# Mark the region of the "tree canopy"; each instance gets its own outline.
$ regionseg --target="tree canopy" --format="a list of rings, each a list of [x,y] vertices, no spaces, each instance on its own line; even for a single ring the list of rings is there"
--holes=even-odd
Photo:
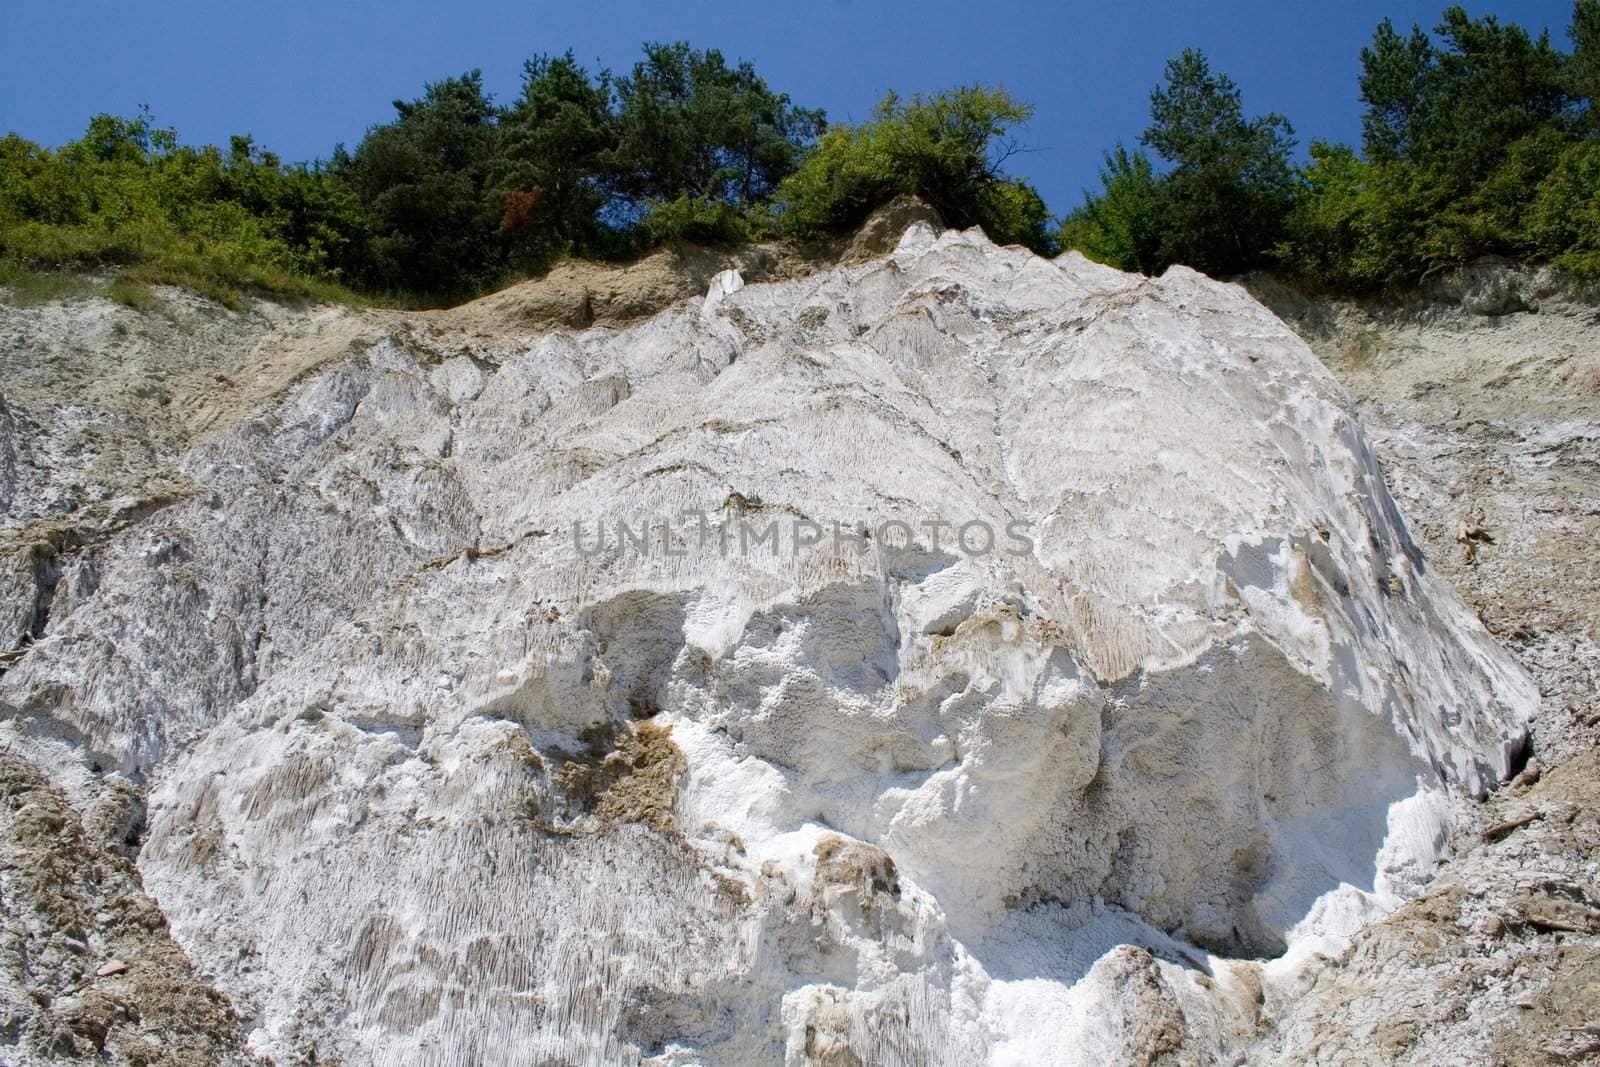
[[[982,226],[997,242],[1022,244],[1044,253],[1055,250],[1046,207],[1032,185],[1004,173],[1004,162],[1017,149],[1010,134],[1032,116],[1032,107],[993,87],[973,86],[905,100],[891,93],[877,105],[872,121],[832,130],[777,191],[776,207],[785,228],[801,235],[850,229],[876,207],[903,193],[925,199],[953,227]]]
[[[1149,122],[1135,144],[1117,144],[1104,154],[1099,187],[1057,224],[1033,185],[1009,171],[1034,107],[997,87],[977,85],[906,97],[890,92],[863,123],[836,125],[767,82],[752,63],[680,42],[648,43],[628,70],[588,70],[570,51],[528,59],[516,99],[496,103],[476,70],[425,85],[355,143],[311,164],[288,163],[244,133],[219,146],[189,146],[147,114],[91,116],[81,137],[52,150],[11,134],[0,140],[0,279],[62,269],[113,271],[132,282],[175,281],[235,302],[240,288],[437,302],[469,295],[569,256],[624,257],[665,242],[740,243],[781,234],[803,241],[848,232],[877,207],[904,193],[926,200],[954,227],[981,226],[992,238],[1050,255],[1066,247],[1122,269],[1156,273],[1177,262],[1221,276],[1270,267],[1350,291],[1406,284],[1487,253],[1548,262],[1583,278],[1600,274],[1600,0],[1575,0],[1566,47],[1513,23],[1447,6],[1432,30],[1380,21],[1360,55],[1361,145],[1312,141],[1298,164],[1293,129],[1283,114],[1247,110],[1242,88],[1194,48],[1173,57],[1149,97]]]
[[[1247,119],[1239,88],[1227,75],[1213,71],[1203,53],[1188,48],[1166,65],[1165,81],[1150,93],[1151,122],[1140,139],[1166,166],[1158,173],[1149,157],[1119,146],[1106,156],[1100,196],[1088,195],[1084,206],[1066,221],[1061,234],[1062,242],[1121,268],[1155,272],[1174,262],[1215,273],[1235,273],[1265,264],[1282,234],[1296,191],[1291,155],[1294,145],[1290,123],[1278,113]]]
[[[344,168],[369,217],[371,248],[370,280],[382,289],[411,289],[433,293],[464,292],[491,279],[499,266],[497,242],[498,217],[487,194],[500,143],[499,113],[484,92],[479,70],[428,85],[420,99],[394,102],[397,117],[390,123],[372,128]]]
[[[1431,34],[1415,24],[1403,33],[1386,18],[1361,52],[1362,143],[1360,149],[1313,140],[1306,163],[1292,167],[1289,123],[1276,113],[1247,120],[1236,85],[1190,50],[1173,60],[1151,99],[1152,124],[1141,139],[1163,166],[1120,146],[1107,156],[1099,190],[1066,219],[1060,233],[1062,244],[1121,268],[1155,272],[1176,261],[1219,274],[1275,266],[1345,290],[1412,284],[1434,272],[1488,254],[1547,260],[1578,275],[1600,275],[1600,110],[1594,106],[1600,83],[1600,0],[1576,0],[1569,29],[1571,52],[1494,16],[1472,17],[1458,4],[1446,8]]]

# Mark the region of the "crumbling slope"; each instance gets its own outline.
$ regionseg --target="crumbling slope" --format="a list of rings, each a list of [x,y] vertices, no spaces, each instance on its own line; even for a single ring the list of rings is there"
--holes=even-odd
[[[179,488],[54,552],[18,594],[49,607],[0,681],[7,739],[64,778],[73,759],[151,789],[139,869],[185,951],[240,1010],[252,1051],[382,1063],[540,1063],[1100,1063],[1170,1053],[1209,1062],[1257,1040],[1234,1010],[1419,892],[1463,807],[1513,770],[1538,692],[1431,567],[1412,539],[1343,392],[1296,335],[1241,290],[1180,269],[1154,281],[914,225],[890,255],[762,285],[729,274],[651,317],[560,329],[520,325],[505,301],[464,313],[363,318],[338,348],[236,418],[163,444],[151,462]],[[75,458],[36,448],[12,497],[44,501],[40,483]],[[45,513],[32,504],[6,518],[20,544]],[[81,415],[34,405],[27,418],[54,427]]]

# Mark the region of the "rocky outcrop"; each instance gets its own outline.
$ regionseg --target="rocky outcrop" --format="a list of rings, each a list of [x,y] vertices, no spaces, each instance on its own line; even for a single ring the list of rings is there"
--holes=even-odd
[[[0,755],[0,921],[0,1032],[8,1062],[106,1061],[168,1067],[245,1063],[239,1021],[226,997],[205,984],[173,940],[161,911],[144,891],[131,861],[144,827],[144,810],[134,786],[114,775],[100,781],[86,813],[80,813],[41,769],[14,755]]]
[[[114,774],[150,788],[137,868],[181,947],[243,1018],[238,1039],[255,1054],[386,1063],[564,1063],[891,1064],[1205,1062],[1252,1047],[1263,1003],[1425,887],[1465,804],[1514,771],[1539,693],[1417,549],[1344,393],[1300,339],[1242,290],[1178,268],[1157,281],[1120,274],[1071,256],[1053,262],[919,222],[885,255],[767,284],[718,274],[656,314],[564,319],[516,312],[527,293],[437,315],[337,314],[319,326],[255,325],[254,354],[299,328],[263,373],[173,431],[147,432],[160,506],[100,511],[54,553],[48,619],[0,679],[4,737],[92,801],[87,777]],[[44,441],[85,414],[7,397],[38,429],[5,525],[18,545],[69,491]]]
[[[1595,790],[1600,718],[1600,571],[1593,548],[1600,535],[1600,354],[1593,296],[1553,282],[1549,272],[1481,263],[1411,299],[1311,300],[1267,279],[1253,279],[1251,288],[1298,329],[1350,391],[1412,532],[1436,568],[1534,677],[1542,696],[1524,769],[1485,803],[1464,808],[1447,862],[1421,897],[1382,922],[1364,928],[1349,946],[1300,984],[1281,987],[1263,1008],[1268,1023],[1248,1059],[1264,1063],[1553,1064],[1587,1062],[1600,1054],[1592,1008],[1600,981],[1600,933],[1589,919],[1600,900],[1600,791]],[[1468,295],[1475,290],[1523,293],[1526,309],[1488,318]]]

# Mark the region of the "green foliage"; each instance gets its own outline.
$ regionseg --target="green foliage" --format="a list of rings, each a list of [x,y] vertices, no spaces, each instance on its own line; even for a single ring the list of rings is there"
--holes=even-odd
[[[1461,6],[1450,6],[1436,28],[1437,44],[1416,26],[1402,39],[1387,19],[1378,26],[1371,45],[1362,51],[1361,92],[1368,109],[1362,125],[1368,157],[1381,161],[1401,160],[1452,174],[1466,184],[1480,179],[1496,166],[1509,146],[1562,116],[1570,106],[1564,58],[1544,34],[1534,39],[1520,26],[1500,23],[1493,15],[1472,20]]]
[[[1557,266],[1586,279],[1600,279],[1600,140],[1590,139],[1567,146],[1548,175],[1540,184],[1528,213],[1527,234],[1537,254],[1552,261]]]
[[[1172,166],[1161,182],[1164,213],[1159,256],[1168,262],[1181,262],[1208,273],[1231,274],[1262,265],[1281,235],[1284,220],[1293,201],[1292,172],[1289,157],[1293,146],[1291,125],[1278,113],[1248,120],[1244,117],[1240,89],[1224,74],[1212,73],[1203,54],[1189,48],[1166,66],[1166,85],[1151,94],[1151,123],[1142,141]]]
[[[1335,288],[1358,290],[1407,284],[1487,254],[1548,260],[1573,273],[1600,275],[1600,116],[1593,103],[1600,80],[1600,0],[1576,0],[1570,32],[1575,45],[1570,55],[1519,26],[1448,7],[1432,36],[1415,25],[1404,35],[1385,19],[1362,52],[1363,155],[1346,146],[1314,142],[1304,167],[1289,167],[1290,127],[1280,115],[1245,120],[1237,87],[1190,50],[1168,64],[1166,83],[1152,94],[1152,124],[1142,139],[1168,166],[1159,173],[1145,157],[1117,148],[1101,171],[1102,189],[1063,222],[1060,243],[1120,268],[1154,273],[1174,261],[1221,274],[1278,265]]]
[[[1563,251],[1579,240],[1583,214],[1584,181],[1585,144],[1569,144],[1548,129],[1510,145],[1501,164],[1483,182],[1463,195],[1452,180],[1436,171],[1399,161],[1365,161],[1347,147],[1318,144],[1312,149],[1312,162],[1302,171],[1306,187],[1290,219],[1290,236],[1280,253],[1288,266],[1332,286],[1360,290],[1414,282],[1433,273],[1489,253],[1560,260]]]
[[[780,185],[776,198],[783,227],[789,232],[803,237],[844,230],[858,223],[875,207],[892,199],[897,189],[891,177],[891,163],[869,125],[847,127],[838,125],[828,131],[802,165]]]
[[[1231,274],[1266,264],[1284,233],[1285,222],[1295,201],[1296,186],[1290,160],[1292,127],[1280,114],[1245,119],[1240,90],[1227,75],[1212,72],[1203,54],[1189,48],[1167,64],[1165,83],[1151,92],[1151,124],[1141,138],[1169,167],[1157,176],[1149,159],[1120,147],[1106,158],[1100,195],[1087,194],[1084,206],[1066,221],[1060,235],[1062,244],[1121,268],[1155,272],[1176,261],[1214,274]]]
[[[1528,214],[1540,185],[1555,167],[1570,143],[1568,133],[1551,125],[1545,125],[1506,146],[1498,162],[1475,187],[1460,195],[1456,212],[1471,217],[1474,237],[1485,251],[1496,251],[1521,256],[1534,252],[1528,233]]]
[[[136,310],[148,312],[158,308],[160,304],[150,285],[135,278],[119,276],[112,279],[106,286],[106,294],[112,301]]]
[[[1164,205],[1161,184],[1148,157],[1143,152],[1130,152],[1120,144],[1113,152],[1107,154],[1100,175],[1103,190],[1099,196],[1086,195],[1084,205],[1064,221],[1058,238],[1063,248],[1077,249],[1091,259],[1124,270],[1153,274],[1162,269],[1161,244]]]
[[[95,290],[136,308],[152,307],[154,284],[182,284],[238,307],[246,290],[350,301],[354,290],[440,300],[474,293],[516,272],[540,271],[562,256],[624,256],[667,241],[738,244],[781,233],[804,237],[844,232],[902,193],[924,198],[954,227],[980,226],[995,240],[1049,253],[1066,246],[1120,268],[1154,273],[1177,261],[1219,275],[1278,265],[1345,289],[1408,284],[1486,253],[1537,258],[1594,278],[1600,269],[1600,0],[1574,0],[1570,53],[1514,24],[1448,7],[1432,33],[1381,22],[1361,55],[1363,150],[1316,142],[1304,167],[1291,167],[1292,128],[1281,114],[1246,117],[1239,87],[1192,49],[1169,61],[1138,150],[1119,145],[1105,156],[1098,189],[1054,231],[1038,192],[1004,168],[1032,108],[998,89],[976,86],[905,99],[890,93],[865,123],[828,129],[822,112],[797,106],[745,63],[682,42],[645,45],[642,59],[623,74],[587,70],[569,53],[529,59],[518,99],[501,109],[486,94],[478,71],[430,84],[348,151],[338,145],[325,163],[288,164],[242,135],[222,147],[186,145],[144,111],[133,117],[94,115],[80,138],[52,151],[13,134],[0,139],[0,286],[14,302]]]
[[[628,75],[591,74],[569,54],[535,57],[525,65],[522,91],[516,103],[502,112],[484,94],[478,72],[428,86],[423,99],[397,103],[398,119],[371,131],[339,173],[347,175],[368,219],[366,284],[385,290],[456,296],[491,284],[511,270],[538,271],[560,256],[624,254],[666,240],[746,241],[776,183],[789,173],[823,125],[822,113],[795,107],[786,95],[772,91],[749,62],[731,66],[717,50],[700,51],[681,43],[646,45],[644,58]]]
[[[394,102],[397,119],[371,129],[343,170],[366,209],[371,234],[369,282],[379,288],[398,292],[465,293],[494,279],[502,270],[503,252],[499,238],[500,217],[488,188],[499,141],[498,113],[483,90],[480,71],[427,85],[421,99]]]
[[[972,219],[990,238],[1002,244],[1020,245],[1042,255],[1056,256],[1060,247],[1050,226],[1051,216],[1043,199],[1030,183],[1016,178],[1007,178],[982,185],[976,192],[976,204]]]
[[[740,243],[769,231],[767,201],[824,129],[823,112],[797,107],[745,62],[730,65],[720,53],[679,43],[646,45],[644,57],[627,75],[590,74],[569,54],[536,56],[525,65],[522,92],[509,109],[495,106],[476,71],[427,85],[418,99],[396,101],[394,119],[371,128],[351,153],[338,145],[326,163],[289,166],[242,135],[223,148],[185,146],[143,112],[133,118],[95,115],[82,137],[54,152],[12,135],[0,140],[0,256],[20,280],[40,270],[122,270],[133,286],[165,282],[187,284],[236,305],[243,289],[350,298],[342,286],[433,300],[469,295],[517,271],[539,271],[561,256],[627,254],[668,239]],[[1024,212],[1028,207],[997,197],[994,212]]]
[[[1422,173],[1401,163],[1363,161],[1347,146],[1313,143],[1310,164],[1302,170],[1304,189],[1288,220],[1286,244],[1279,249],[1279,257],[1287,267],[1337,288],[1368,289],[1397,278],[1416,277],[1461,255],[1455,236],[1442,225],[1425,240],[1411,239],[1435,221],[1442,222],[1451,209],[1450,191],[1429,182]]]
[[[1489,17],[1472,20],[1460,6],[1449,7],[1432,38],[1416,26],[1404,37],[1385,19],[1362,54],[1361,92],[1367,107],[1363,122],[1365,161],[1346,148],[1314,147],[1281,253],[1287,264],[1332,285],[1358,289],[1415,282],[1428,275],[1485,254],[1545,258],[1571,271],[1593,272],[1596,246],[1592,143],[1583,139],[1596,133],[1587,101],[1593,90],[1595,46],[1600,43],[1600,0],[1577,0],[1573,20],[1574,54],[1565,56],[1547,39]]]
[[[938,210],[948,224],[959,227],[979,225],[998,242],[1022,244],[1041,252],[1053,251],[1054,241],[1047,228],[1048,212],[1036,192],[1024,181],[1004,176],[1003,162],[1016,149],[1009,139],[1010,130],[1031,118],[1032,108],[999,89],[974,86],[904,100],[891,93],[878,105],[871,122],[830,130],[795,172],[780,185],[775,200],[781,223],[791,234],[808,235],[846,230],[860,223],[875,208],[902,194],[918,195]]]
[[[1574,46],[1567,65],[1567,89],[1580,109],[1579,125],[1590,136],[1600,134],[1600,0],[1577,0],[1568,31]]]
[[[603,240],[598,218],[608,196],[601,180],[605,157],[615,144],[615,121],[611,111],[611,91],[606,77],[594,78],[567,53],[559,57],[539,56],[525,63],[522,94],[501,120],[499,150],[492,169],[492,189],[501,203],[500,231],[513,262],[524,269],[539,269],[557,256],[598,248]]]
[[[328,175],[308,167],[284,167],[275,157],[255,149],[248,138],[235,138],[230,153],[180,146],[173,131],[153,128],[147,112],[131,119],[103,115],[92,118],[83,137],[53,152],[11,134],[0,140],[0,256],[12,262],[14,271],[118,269],[144,283],[188,284],[237,306],[240,288],[348,300],[351,296],[339,286],[349,250],[359,243],[359,208],[351,194]]]
[[[1406,157],[1411,151],[1413,130],[1420,122],[1424,107],[1424,90],[1437,63],[1434,44],[1419,26],[1413,26],[1408,36],[1401,37],[1389,19],[1384,19],[1375,30],[1372,43],[1362,49],[1361,97],[1367,107],[1362,124],[1365,149],[1369,159],[1387,162]]]
[[[768,197],[826,125],[822,111],[795,107],[786,94],[774,92],[747,61],[731,68],[718,50],[697,51],[684,42],[645,45],[645,58],[628,75],[616,78],[616,140],[607,160],[614,191],[635,203],[687,197],[749,207]]]
[[[734,205],[722,200],[684,195],[670,201],[658,201],[649,205],[638,225],[644,244],[650,246],[677,241],[714,245],[739,245],[757,239],[763,229],[763,219],[758,215],[749,215]]]

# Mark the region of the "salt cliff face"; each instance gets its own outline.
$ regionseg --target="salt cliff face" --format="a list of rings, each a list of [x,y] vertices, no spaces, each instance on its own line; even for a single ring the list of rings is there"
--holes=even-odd
[[[13,557],[0,624],[38,638],[0,679],[6,736],[59,768],[80,759],[151,786],[138,870],[190,960],[233,1001],[256,1053],[379,1063],[1098,1064],[1174,1051],[1216,1057],[1238,1048],[1240,1004],[1411,893],[1432,873],[1461,793],[1480,794],[1510,770],[1538,693],[1416,550],[1341,390],[1298,338],[1241,290],[1178,268],[1156,281],[916,225],[888,257],[771,285],[720,275],[707,294],[627,327],[487,336],[462,312],[365,336],[230,423],[175,447],[174,488],[79,557]],[[48,508],[16,417],[0,406],[0,495],[13,528],[37,526]],[[1245,983],[1227,959],[1277,958]]]

